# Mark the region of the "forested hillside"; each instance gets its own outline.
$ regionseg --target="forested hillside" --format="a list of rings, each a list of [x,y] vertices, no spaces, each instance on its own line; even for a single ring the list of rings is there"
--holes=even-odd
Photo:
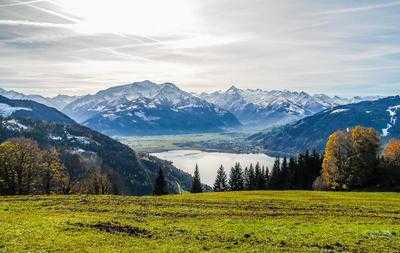
[[[107,175],[113,186],[113,193],[126,194],[135,194],[139,195],[152,193],[154,180],[160,168],[165,169],[166,178],[171,192],[175,192],[181,189],[189,189],[191,182],[191,176],[175,168],[168,162],[149,156],[139,155],[127,146],[120,143],[111,138],[85,127],[75,123],[64,115],[66,122],[59,120],[54,121],[48,115],[55,115],[55,119],[64,119],[62,114],[56,110],[34,102],[33,107],[28,107],[27,101],[11,100],[7,100],[3,99],[4,105],[7,105],[8,111],[0,115],[0,143],[12,138],[27,138],[33,140],[38,143],[39,147],[48,150],[55,148],[59,153],[64,166],[71,170],[79,170],[70,175],[78,181],[85,171],[95,168]],[[80,161],[78,166],[74,165],[73,160]],[[40,113],[36,114],[36,108],[41,109]],[[46,119],[45,117],[40,115],[47,115]]]
[[[400,137],[400,125],[397,119],[397,113],[400,109],[400,96],[395,96],[373,101],[369,101],[335,107],[300,120],[295,123],[276,128],[268,132],[255,134],[249,138],[254,144],[261,145],[266,150],[270,152],[295,154],[308,149],[315,149],[319,151],[323,151],[328,137],[334,132],[338,130],[345,130],[359,125],[361,126],[374,128],[381,137],[383,142],[387,142],[391,138],[396,138]]]

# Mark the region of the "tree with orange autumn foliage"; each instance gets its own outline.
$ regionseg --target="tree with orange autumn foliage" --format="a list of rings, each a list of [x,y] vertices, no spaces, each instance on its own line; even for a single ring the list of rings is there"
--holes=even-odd
[[[397,164],[397,166],[400,166],[400,139],[392,139],[386,147],[384,151],[384,158],[388,161]]]
[[[335,190],[344,189],[352,189],[361,188],[367,186],[372,175],[378,164],[378,153],[380,138],[374,129],[357,126],[345,132],[343,131],[337,131],[330,136],[326,146],[322,172],[318,184],[323,188]]]
[[[383,171],[381,181],[381,185],[385,188],[395,190],[400,190],[400,139],[392,139],[386,147],[383,153],[382,167]]]
[[[379,163],[378,157],[380,142],[380,138],[378,134],[374,128],[368,128],[357,126],[349,131],[352,150],[352,155],[349,160],[350,166],[349,174],[347,179],[347,183],[350,188],[361,188],[366,186],[370,183],[372,176],[377,168]]]
[[[347,173],[348,168],[347,159],[350,155],[351,150],[351,146],[348,137],[346,133],[342,131],[337,131],[330,136],[326,145],[324,158],[323,162],[320,182],[321,188],[332,189],[341,189],[345,183],[345,175],[349,173]]]

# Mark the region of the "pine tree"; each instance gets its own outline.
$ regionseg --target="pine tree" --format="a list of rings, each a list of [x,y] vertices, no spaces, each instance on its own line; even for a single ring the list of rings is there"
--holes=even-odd
[[[248,190],[252,190],[256,189],[256,180],[255,171],[253,165],[254,164],[250,164],[248,175],[249,179],[248,178],[249,182],[249,185]]]
[[[203,191],[202,188],[200,177],[198,165],[196,164],[194,173],[192,183],[191,193],[201,193]]]
[[[270,180],[270,188],[275,189],[279,189],[280,187],[280,158],[277,157],[275,160],[272,170]]]
[[[214,187],[214,191],[216,192],[220,192],[225,191],[228,189],[227,182],[227,176],[225,172],[224,167],[221,165],[217,172],[216,181],[215,179]]]
[[[164,176],[163,170],[160,167],[158,175],[156,179],[153,194],[156,195],[163,195],[168,194],[167,185],[167,183]]]
[[[298,156],[297,160],[297,164],[294,177],[295,184],[295,188],[298,189],[304,189],[306,184],[305,182],[305,178],[307,173],[306,171],[307,165],[307,154],[300,153]]]
[[[243,173],[244,183],[244,189],[246,190],[250,190],[250,181],[249,170],[247,166],[246,166]]]
[[[259,162],[257,162],[255,168],[255,188],[258,190],[264,190],[266,187],[266,183],[265,176],[261,169]]]
[[[234,191],[238,191],[243,190],[244,186],[244,181],[242,169],[240,163],[236,163],[234,167],[231,168],[229,183],[230,187],[230,190]]]
[[[280,188],[285,189],[290,189],[290,180],[291,182],[290,176],[289,165],[288,167],[287,157],[284,157],[281,164],[280,181]]]
[[[295,175],[297,168],[297,162],[296,158],[292,157],[289,160],[288,169],[290,180],[289,179],[290,189],[295,189],[296,187]]]
[[[270,178],[269,169],[268,167],[264,167],[263,165],[262,170],[262,172],[264,176],[265,182],[265,188],[267,188],[268,184],[269,186]]]
[[[315,150],[314,149],[310,158],[311,159],[310,164],[309,171],[309,175],[307,183],[307,189],[312,189],[314,181],[316,180],[316,178],[320,176],[322,169],[322,162],[321,155]]]

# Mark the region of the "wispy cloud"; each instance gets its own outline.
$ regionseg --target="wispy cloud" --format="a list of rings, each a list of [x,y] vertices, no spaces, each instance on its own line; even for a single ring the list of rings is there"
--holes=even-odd
[[[342,73],[361,72],[381,71],[384,70],[396,70],[400,69],[400,66],[382,66],[378,67],[360,68],[345,68],[337,70],[323,71],[306,72],[300,73],[293,73],[290,75],[296,76],[315,75],[320,75],[331,74]]]
[[[81,20],[74,17],[69,16],[71,15],[66,15],[62,13],[52,10],[51,10],[37,6],[33,4],[25,4],[35,9],[51,15],[58,17],[63,19],[74,23],[78,23],[82,21]]]
[[[44,22],[35,22],[24,20],[0,20],[0,25],[17,26],[29,26],[49,28],[62,28],[73,29],[75,25],[67,24],[50,23]]]
[[[380,92],[393,93],[393,85],[374,88],[378,84],[400,84],[400,41],[398,24],[400,23],[400,0],[365,0],[361,1],[329,0],[282,0],[278,6],[274,0],[253,1],[243,0],[230,1],[172,0],[174,4],[164,4],[162,9],[155,10],[148,0],[83,1],[79,0],[0,0],[0,86],[5,87],[56,94],[68,90],[85,93],[117,84],[146,79],[162,82],[168,81],[175,82],[187,89],[206,90],[220,89],[234,83],[243,88],[286,89],[303,89],[309,92],[322,91],[343,95]],[[186,11],[178,8],[189,5]],[[369,89],[359,89],[364,86]]]
[[[348,8],[333,10],[325,11],[313,14],[316,16],[321,15],[341,14],[351,13],[358,12],[368,11],[378,9],[387,8],[391,7],[400,6],[400,1],[395,1],[397,2],[384,3],[380,4],[370,5],[360,7]]]
[[[27,5],[35,3],[43,2],[47,2],[49,0],[35,0],[31,1],[19,1],[15,3],[5,4],[0,4],[0,8],[3,7],[9,7],[16,6]]]

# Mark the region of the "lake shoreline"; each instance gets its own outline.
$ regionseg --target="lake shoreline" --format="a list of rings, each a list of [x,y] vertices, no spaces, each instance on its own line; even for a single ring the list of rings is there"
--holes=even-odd
[[[174,150],[197,150],[207,152],[214,152],[238,154],[254,154],[261,153],[275,157],[289,156],[289,154],[284,154],[267,150],[266,150],[260,146],[255,146],[247,141],[248,134],[239,132],[232,132],[228,133],[224,132],[225,133],[203,133],[191,134],[169,135],[132,136],[119,137],[115,139],[127,145],[137,152],[140,153],[155,153],[166,152]]]
[[[176,150],[171,150],[163,152],[153,153],[149,153],[149,155],[172,162],[172,165],[185,172],[192,174],[196,165],[199,165],[200,175],[203,183],[209,185],[213,185],[218,168],[222,165],[225,169],[226,172],[229,176],[229,171],[236,163],[240,163],[243,169],[250,166],[252,163],[254,167],[258,162],[262,168],[262,166],[271,169],[274,162],[275,158],[262,153],[250,153],[246,154],[240,153],[232,153],[217,151],[206,151],[195,149],[180,149]]]

